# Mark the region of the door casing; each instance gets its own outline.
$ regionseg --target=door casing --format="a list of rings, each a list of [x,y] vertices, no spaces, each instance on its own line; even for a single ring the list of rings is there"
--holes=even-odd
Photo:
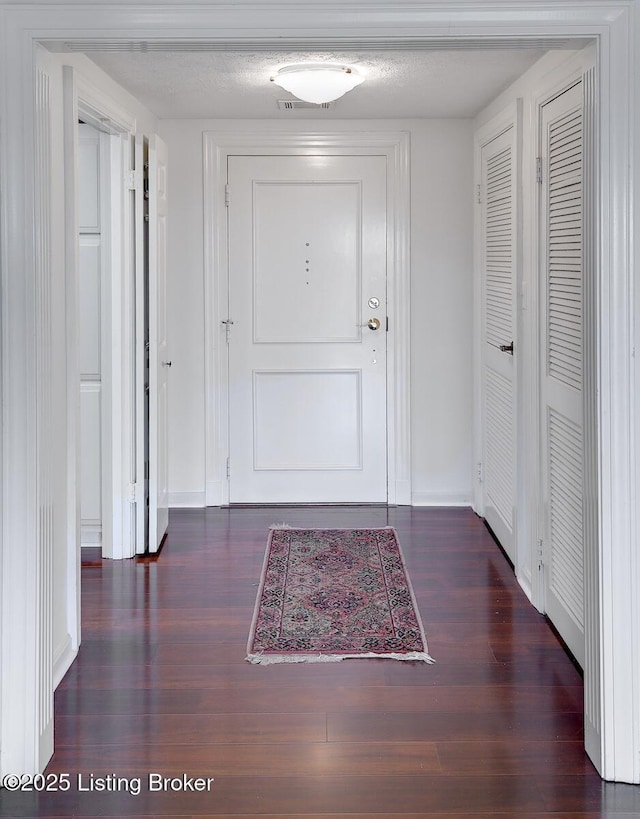
[[[387,335],[387,415],[388,503],[393,504],[411,504],[410,435],[410,388],[409,189],[409,134],[405,132],[273,132],[256,128],[250,135],[245,132],[204,132],[205,332],[205,392],[207,408],[205,434],[206,505],[227,505],[229,501],[229,486],[227,478],[227,460],[229,456],[228,398],[229,392],[229,376],[225,321],[229,318],[227,219],[225,192],[227,176],[227,157],[233,155],[305,155],[323,153],[330,155],[382,155],[387,157],[387,282],[389,329]]]
[[[76,192],[77,124],[79,116],[102,132],[109,134],[110,145],[109,195],[109,267],[124,271],[126,267],[128,237],[120,230],[125,221],[123,156],[126,144],[135,125],[129,114],[114,103],[71,67],[65,67],[63,80],[65,137],[64,142],[66,175],[65,196],[66,327],[67,370],[66,375],[67,407],[67,550],[68,626],[70,637],[69,655],[58,659],[54,673],[56,678],[61,678],[76,654],[81,641],[80,608],[80,503],[79,454],[80,450],[78,341],[79,261],[78,225]],[[129,556],[127,525],[129,506],[122,470],[122,442],[128,422],[133,419],[133,407],[127,403],[121,389],[114,390],[113,380],[119,376],[126,381],[121,367],[111,367],[117,352],[111,344],[108,354],[103,344],[104,383],[102,452],[110,457],[103,459],[103,537],[103,556],[115,558]],[[121,278],[111,275],[108,288],[103,291],[102,318],[109,323],[105,335],[112,339],[122,337],[121,315],[110,307],[121,292]]]

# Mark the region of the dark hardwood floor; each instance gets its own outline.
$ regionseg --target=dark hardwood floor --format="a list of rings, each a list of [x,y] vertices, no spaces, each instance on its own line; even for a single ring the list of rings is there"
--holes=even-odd
[[[46,772],[71,775],[67,793],[1,794],[2,817],[150,817],[273,817],[411,819],[518,817],[523,819],[640,816],[640,787],[603,784],[583,751],[581,677],[546,622],[528,603],[505,559],[481,521],[466,509],[309,508],[172,510],[169,536],[158,559],[119,562],[88,560],[82,571],[83,639],[80,655],[55,694],[55,754]],[[385,660],[350,660],[337,664],[254,666],[245,661],[245,648],[270,523],[308,526],[396,526],[436,665]],[[148,774],[214,778],[206,792],[149,792]],[[127,779],[114,790],[96,791],[96,783],[115,788],[111,777]]]

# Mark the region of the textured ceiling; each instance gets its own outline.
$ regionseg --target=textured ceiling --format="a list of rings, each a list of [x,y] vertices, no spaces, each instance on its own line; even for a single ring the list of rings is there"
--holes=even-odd
[[[88,56],[157,115],[162,118],[293,118],[297,117],[344,118],[472,117],[543,55],[543,49],[521,49],[497,50],[370,51],[280,52],[215,51],[198,53],[157,52],[143,53],[120,53],[93,52]],[[304,60],[334,62],[356,66],[365,76],[365,82],[340,100],[329,110],[279,111],[277,99],[291,99],[291,95],[269,82],[269,77],[279,66]]]

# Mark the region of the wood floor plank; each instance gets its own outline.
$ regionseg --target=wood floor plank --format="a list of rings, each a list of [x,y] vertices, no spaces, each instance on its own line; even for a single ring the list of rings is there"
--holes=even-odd
[[[340,663],[329,669],[326,664],[298,664],[263,666],[251,665],[245,661],[246,647],[239,641],[234,664],[221,666],[213,665],[186,664],[181,666],[159,665],[132,666],[127,682],[131,687],[154,688],[213,688],[242,686],[259,690],[266,686],[285,685],[289,686],[338,684],[343,685],[383,685],[385,681],[385,662],[395,662],[382,660],[358,660]],[[75,669],[71,669],[64,681],[65,687],[83,687],[110,688],[119,676],[118,667],[86,665]]]
[[[486,663],[471,662],[461,658],[439,663],[429,667],[431,671],[428,678],[423,667],[410,663],[399,663],[402,667],[389,670],[386,683],[391,686],[431,685],[447,686],[463,682],[470,686],[477,685],[532,686],[546,686],[553,685],[575,687],[583,684],[579,673],[565,655],[553,652],[548,655],[543,652],[536,657],[529,655],[523,649],[522,654],[514,657],[512,662],[500,662],[496,660]]]
[[[452,740],[475,741],[481,739],[505,740],[523,738],[530,740],[554,738],[559,741],[581,740],[582,736],[582,726],[578,724],[574,713],[559,713],[547,714],[525,711],[514,713],[507,707],[502,712],[480,713],[441,712],[433,713],[369,713],[327,714],[328,741],[333,742],[373,742],[385,739],[397,742]]]
[[[360,812],[348,814],[342,813],[304,814],[305,819],[454,819],[487,819],[508,819],[513,813],[486,813],[468,812],[452,814],[426,810],[419,813],[364,813]],[[598,812],[556,812],[552,814],[553,819],[602,819],[602,814]],[[255,819],[256,814],[217,814],[198,814],[197,819]],[[550,819],[550,813],[528,812],[518,813],[519,819]],[[261,819],[294,819],[299,814],[260,814]],[[638,819],[637,814],[623,813],[617,813],[614,819]],[[194,819],[194,815],[182,816],[162,814],[162,819]],[[120,819],[120,816],[105,816],[101,815],[101,819]],[[90,816],[74,816],[74,819],[90,819]],[[150,815],[149,819],[160,819],[160,814]],[[59,819],[49,815],[40,817],[40,819]]]
[[[617,783],[603,783],[588,777],[577,775],[563,775],[551,770],[538,783],[538,789],[547,811],[558,810],[577,812],[582,809],[589,811],[601,810],[603,816],[618,819],[620,813],[628,813],[637,818],[640,814],[640,786]]]
[[[121,775],[160,771],[168,775],[177,775],[185,771],[203,776],[253,776],[258,777],[356,775],[418,775],[442,772],[435,744],[422,742],[401,744],[387,743],[349,743],[331,744],[327,742],[282,744],[275,748],[271,736],[267,744],[254,743],[209,745],[202,743],[185,746],[164,743],[84,747],[80,756],[76,749],[63,748],[56,753],[56,769],[65,770],[72,766],[76,771],[85,772],[105,770]]]
[[[56,712],[61,715],[92,714],[186,713],[193,714],[232,713],[345,713],[369,710],[392,713],[455,712],[466,714],[503,712],[507,695],[513,712],[564,712],[581,713],[583,689],[578,686],[542,686],[524,685],[514,689],[508,685],[448,686],[376,686],[306,685],[257,688],[236,687],[179,690],[155,688],[152,693],[140,688],[113,689],[67,688],[56,693]]]
[[[340,815],[396,812],[400,805],[405,813],[420,813],[427,810],[452,814],[468,812],[543,811],[545,806],[534,781],[527,775],[500,777],[445,777],[437,775],[411,776],[331,776],[262,777],[217,777],[209,793],[177,792],[152,793],[144,788],[136,798],[126,792],[109,793],[97,800],[95,793],[50,794],[48,809],[51,816],[100,815],[99,811],[133,815],[140,817],[156,814],[186,812],[194,816],[245,813],[259,815],[271,813],[280,816],[332,813]],[[8,794],[2,804],[20,816],[20,795]],[[31,797],[28,801],[32,810],[37,799]]]
[[[329,669],[323,664],[259,667],[245,663],[246,647],[239,642],[230,652],[235,654],[234,662],[217,665],[201,665],[197,661],[179,666],[155,664],[131,664],[127,682],[130,687],[195,689],[210,688],[239,688],[261,690],[269,686],[385,686],[398,687],[421,686],[449,686],[458,684],[462,680],[470,686],[495,685],[548,686],[557,685],[573,688],[581,684],[580,677],[564,655],[558,657],[558,662],[544,655],[531,655],[528,662],[522,662],[522,657],[511,663],[501,663],[492,658],[484,663],[460,660],[437,663],[433,666],[388,660],[354,660],[341,663]],[[122,678],[114,666],[85,664],[71,669],[63,682],[64,690],[81,687],[111,688],[117,678]],[[394,666],[407,666],[401,669]]]
[[[328,814],[304,814],[305,819],[455,819],[499,819],[507,819],[515,814],[509,812],[486,812],[482,813],[474,812],[457,812],[453,814],[449,812],[432,812],[427,808],[419,813],[376,813]],[[602,819],[602,814],[598,812],[567,812],[544,813],[523,811],[518,814],[518,819],[559,819]],[[251,819],[256,814],[228,814],[222,815],[216,814],[215,819]],[[270,814],[261,814],[262,819],[290,819],[291,813],[287,816]],[[638,819],[637,814],[623,813],[625,814],[616,814],[615,819]],[[214,814],[209,816],[199,816],[198,819],[214,819]],[[86,817],[78,817],[78,819],[86,819]],[[174,819],[172,816],[166,819]]]
[[[443,773],[453,775],[481,774],[494,775],[497,770],[503,775],[508,775],[510,771],[530,770],[533,776],[545,776],[550,769],[559,774],[591,776],[593,772],[592,764],[584,752],[583,741],[560,741],[556,739],[532,740],[519,737],[508,742],[501,740],[448,741],[437,742],[436,746]]]
[[[178,745],[217,743],[221,744],[259,742],[261,738],[268,737],[271,743],[289,743],[295,740],[326,742],[326,722],[324,714],[173,714],[158,715],[153,714],[112,715],[106,721],[102,715],[88,716],[55,716],[55,732],[57,748],[80,745],[141,745],[149,743],[172,743]]]

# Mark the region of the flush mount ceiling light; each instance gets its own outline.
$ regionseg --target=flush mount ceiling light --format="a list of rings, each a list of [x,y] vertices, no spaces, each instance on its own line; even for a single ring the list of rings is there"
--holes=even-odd
[[[299,99],[309,102],[319,104],[326,103],[337,99],[363,82],[364,77],[348,66],[323,63],[305,63],[286,66],[278,70],[275,76],[270,77],[271,81],[288,91]]]

